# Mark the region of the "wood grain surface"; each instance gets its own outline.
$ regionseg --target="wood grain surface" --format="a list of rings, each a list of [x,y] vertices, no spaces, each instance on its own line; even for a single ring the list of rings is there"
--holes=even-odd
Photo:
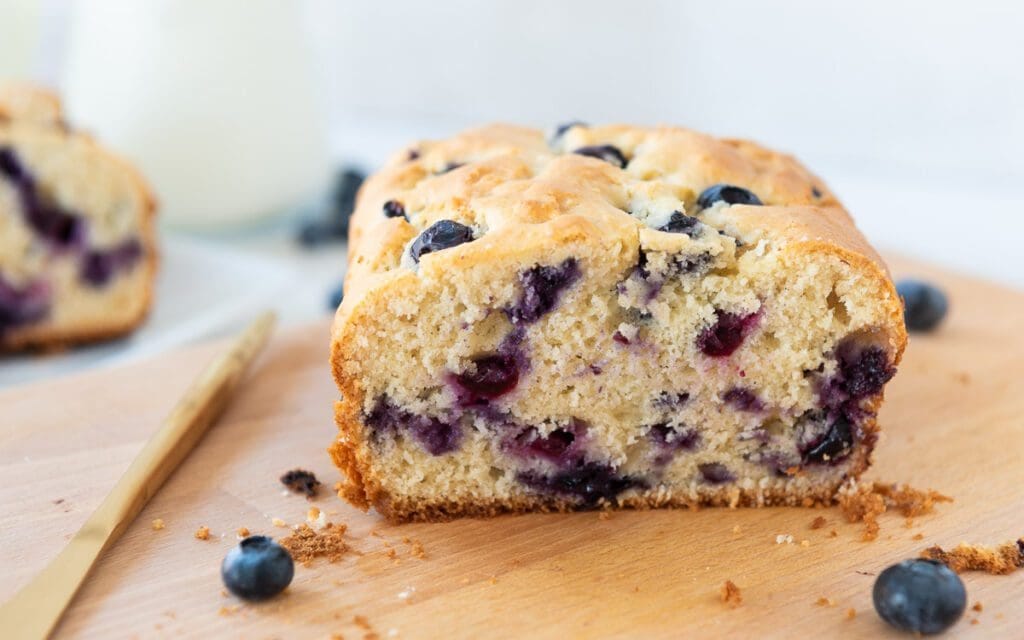
[[[58,628],[57,637],[331,638],[363,638],[374,632],[379,638],[756,637],[897,637],[874,615],[870,593],[876,572],[933,544],[998,543],[1024,535],[1024,333],[1024,294],[908,262],[894,261],[896,275],[918,274],[940,282],[950,293],[953,308],[947,323],[933,336],[914,336],[881,416],[885,434],[868,477],[939,489],[957,500],[907,527],[902,517],[886,514],[878,541],[860,542],[861,527],[843,522],[838,510],[791,509],[618,512],[605,519],[595,513],[518,516],[394,527],[344,504],[329,490],[338,477],[324,450],[333,437],[332,403],[337,394],[326,365],[327,322],[279,332],[226,413],[115,546],[99,562]],[[224,344],[191,348],[137,365],[0,392],[0,600],[10,597],[56,554],[98,504],[191,381]],[[241,527],[280,538],[289,532],[271,521],[303,522],[311,502],[283,491],[277,477],[293,467],[310,468],[328,489],[314,503],[335,522],[347,523],[352,551],[338,562],[297,568],[296,579],[283,596],[263,605],[246,605],[223,593],[218,567]],[[971,604],[981,601],[983,612],[969,611],[948,637],[1023,637],[1024,571],[1008,576],[964,575]],[[722,605],[717,592],[726,579],[740,586],[744,604],[733,610]],[[416,558],[404,538],[421,542],[426,557]],[[201,526],[209,526],[212,538],[203,542],[192,535]],[[827,527],[811,531],[809,524],[818,515],[828,519]],[[794,536],[794,544],[776,544],[779,534]],[[150,526],[159,517],[166,525],[161,531]],[[834,606],[816,605],[818,598],[832,599]]]

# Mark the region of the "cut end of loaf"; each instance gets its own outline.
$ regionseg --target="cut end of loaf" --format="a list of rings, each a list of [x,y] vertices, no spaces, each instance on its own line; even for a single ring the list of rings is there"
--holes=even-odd
[[[682,145],[708,142],[653,129],[629,146],[617,136],[640,135],[614,129],[592,135],[618,141],[625,166],[606,158],[523,150],[522,145],[463,169],[465,182],[449,180],[455,194],[492,179],[488,194],[448,213],[472,234],[433,233],[448,201],[439,176],[420,176],[402,191],[407,218],[371,217],[366,199],[395,198],[396,185],[376,184],[363,196],[355,226],[349,292],[334,326],[332,364],[343,398],[335,410],[340,433],[331,453],[346,477],[341,494],[360,507],[373,506],[392,519],[433,519],[513,511],[660,506],[797,504],[829,500],[842,482],[867,468],[877,434],[876,412],[905,342],[898,299],[885,271],[837,204],[786,206],[776,189],[746,194],[747,204],[708,200],[705,182],[677,190],[660,179],[630,174],[666,134]]]

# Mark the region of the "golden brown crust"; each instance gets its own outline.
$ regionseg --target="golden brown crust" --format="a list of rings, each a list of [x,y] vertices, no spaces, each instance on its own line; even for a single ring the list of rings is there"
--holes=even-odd
[[[358,376],[346,369],[347,356],[383,299],[402,299],[418,285],[414,272],[394,268],[406,244],[424,227],[442,217],[501,231],[439,254],[420,264],[421,271],[457,271],[536,250],[581,242],[633,251],[644,225],[625,211],[630,193],[647,188],[646,180],[654,180],[689,207],[702,189],[720,182],[743,185],[758,193],[765,207],[732,206],[722,215],[727,229],[748,240],[763,240],[793,258],[821,254],[849,263],[889,303],[884,323],[891,357],[898,364],[907,340],[899,300],[885,264],[860,233],[850,217],[826,186],[792,157],[774,152],[748,141],[722,140],[684,129],[614,126],[570,130],[569,149],[610,140],[635,159],[625,171],[572,154],[553,152],[541,131],[505,125],[495,125],[469,131],[446,141],[417,143],[413,160],[405,150],[363,186],[350,228],[349,267],[345,284],[346,295],[332,326],[331,368],[343,399],[334,406],[339,435],[329,451],[345,477],[338,494],[363,510],[372,507],[391,520],[441,520],[461,516],[485,516],[532,511],[570,511],[580,507],[570,499],[528,494],[503,500],[465,502],[456,500],[416,501],[390,494],[375,473],[361,418],[366,398]],[[624,498],[619,507],[788,505],[831,503],[839,486],[868,468],[879,428],[872,418],[864,424],[861,445],[853,451],[846,478],[817,484],[799,491],[731,486],[700,487],[698,498],[667,495],[658,489]],[[383,203],[396,198],[420,213],[416,226],[402,218],[382,217]],[[865,408],[873,415],[883,399],[877,395]],[[452,162],[470,163],[457,171],[443,171]]]

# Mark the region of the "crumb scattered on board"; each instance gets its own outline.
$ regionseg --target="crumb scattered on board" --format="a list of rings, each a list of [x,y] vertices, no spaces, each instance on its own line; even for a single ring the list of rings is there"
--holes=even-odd
[[[308,498],[316,497],[321,483],[312,472],[301,469],[294,469],[287,472],[280,477],[280,481],[293,492],[303,494]]]
[[[722,586],[720,590],[720,600],[730,608],[736,608],[742,604],[742,597],[740,589],[737,585],[730,580],[727,580]]]
[[[847,619],[854,619],[856,616],[856,610],[853,608],[848,608],[845,613]]]
[[[880,526],[877,517],[889,510],[896,510],[907,518],[931,513],[937,503],[952,502],[952,498],[932,490],[922,491],[905,485],[876,482],[851,483],[840,490],[837,498],[841,511],[850,523],[864,522],[863,540],[868,541],[877,539]]]
[[[163,519],[157,518],[152,521],[151,526],[154,531],[158,531],[165,528],[165,524]]]
[[[813,530],[822,529],[827,523],[827,519],[821,516],[817,516],[810,524],[810,528]]]
[[[280,544],[290,552],[294,560],[308,566],[317,558],[325,558],[330,562],[336,562],[349,550],[349,546],[344,539],[344,534],[347,529],[345,524],[336,524],[328,522],[322,529],[317,530],[304,523],[296,528],[292,534],[280,540]]]
[[[210,531],[209,527],[205,526],[201,526],[194,532],[194,537],[199,540],[209,540],[210,536]]]
[[[250,530],[246,527],[240,527],[237,531],[237,536],[241,538],[245,538],[250,536]]]
[[[1014,542],[1008,542],[994,548],[981,545],[961,543],[952,549],[947,551],[938,546],[931,547],[922,551],[922,557],[942,562],[958,573],[969,571],[982,571],[996,575],[1003,575],[1011,573],[1018,569],[1024,568],[1024,537]]]
[[[981,602],[977,602],[972,606],[972,610],[976,611],[977,612],[982,612],[983,610],[983,606]]]
[[[819,597],[816,603],[818,606],[827,607],[832,607],[836,605],[836,601],[833,599],[822,596],[823,597]]]
[[[288,526],[287,522],[280,518],[276,517],[272,518],[272,524],[277,527],[286,527]]]

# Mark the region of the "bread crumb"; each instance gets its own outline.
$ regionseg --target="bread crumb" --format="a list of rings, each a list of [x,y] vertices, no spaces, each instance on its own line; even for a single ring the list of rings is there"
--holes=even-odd
[[[495,576],[491,576],[488,580],[488,584],[491,585],[496,585],[498,581],[496,577]]]
[[[838,533],[836,530],[832,529],[831,531],[830,529],[829,536],[830,538],[834,538],[838,537]]]
[[[272,522],[273,526],[280,527],[286,527],[289,525],[285,521],[279,518],[275,517],[273,519],[272,517]]]
[[[194,534],[194,537],[199,540],[208,540],[210,537],[210,529],[206,526],[200,526]]]
[[[302,524],[294,530],[292,534],[280,540],[280,544],[287,549],[295,560],[309,566],[314,559],[323,557],[332,563],[338,561],[350,548],[343,538],[347,528],[344,524],[335,524],[327,522],[322,530],[315,530],[306,524]]]
[[[243,538],[249,537],[251,535],[249,529],[245,527],[240,527],[236,532],[238,537]]]
[[[924,535],[922,533],[918,533],[913,536],[912,537],[913,540],[918,541],[923,539]]]
[[[850,523],[861,522],[865,525],[862,540],[869,541],[877,539],[880,528],[878,516],[889,510],[897,510],[907,519],[932,512],[936,503],[952,502],[952,498],[932,490],[922,491],[905,485],[876,482],[870,483],[859,483],[852,481],[838,491],[837,500],[841,510]]]
[[[606,521],[611,519],[611,514],[608,510],[603,510],[599,512],[598,517],[601,521],[602,520]]]
[[[304,494],[309,499],[314,498],[317,494],[321,483],[312,472],[301,469],[294,469],[287,472],[280,477],[280,481],[291,491]]]
[[[845,613],[847,619],[854,619],[856,616],[856,610],[853,608],[848,608]]]
[[[739,526],[738,524],[733,527],[732,532],[735,535],[740,535],[742,531],[740,525]]]
[[[827,519],[821,516],[817,516],[810,524],[810,529],[815,530],[823,528],[827,523]]]
[[[741,592],[738,586],[730,580],[726,580],[720,589],[720,600],[730,608],[736,608],[742,604],[742,597]]]
[[[983,610],[983,606],[981,602],[979,602],[981,601],[977,602],[971,607],[974,611],[978,612],[982,612]]]
[[[793,536],[788,534],[778,534],[775,539],[776,544],[784,544],[782,543],[793,544]]]
[[[802,547],[806,548],[810,546],[810,544],[809,540],[803,539],[805,540],[801,540],[800,545]]]
[[[158,518],[153,520],[151,524],[152,530],[157,531],[161,530],[165,528],[165,524],[162,518]]]
[[[414,557],[420,559],[426,559],[426,554],[421,542],[416,540],[411,543],[410,548],[410,554]]]
[[[948,552],[937,546],[930,547],[922,552],[922,557],[942,562],[958,573],[969,571],[982,571],[995,575],[1005,575],[1024,567],[1024,537],[1014,542],[1008,542],[995,548],[965,543],[961,543]]]
[[[970,619],[970,624],[972,625],[976,625],[980,623],[979,619],[975,617],[975,618]]]
[[[331,635],[331,640],[344,640],[344,636],[339,633],[335,633]]]
[[[312,527],[319,530],[324,528],[327,524],[326,515],[323,511],[316,507],[311,507],[307,513],[307,523]]]
[[[818,606],[827,607],[832,607],[836,605],[836,601],[830,598],[823,597],[819,597],[816,603]]]

